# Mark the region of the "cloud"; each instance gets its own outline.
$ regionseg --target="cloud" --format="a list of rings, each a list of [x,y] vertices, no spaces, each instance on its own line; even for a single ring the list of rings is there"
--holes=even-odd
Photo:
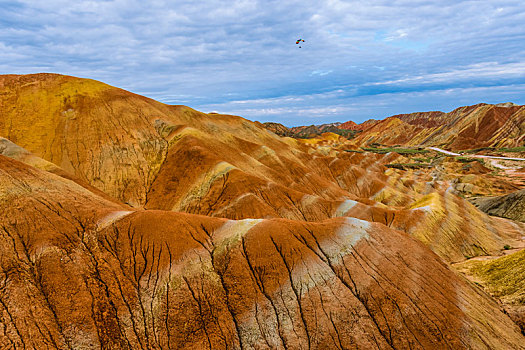
[[[369,2],[334,0],[315,1],[233,0],[227,3],[218,0],[196,1],[83,0],[13,1],[0,0],[0,73],[29,73],[47,71],[93,78],[169,103],[186,104],[198,109],[231,112],[255,119],[271,118],[287,123],[300,123],[303,116],[328,121],[365,118],[410,108],[447,109],[455,103],[475,103],[492,96],[525,104],[525,95],[513,95],[514,87],[524,84],[525,40],[525,6],[522,1],[506,0],[455,1],[401,0],[376,0]],[[306,41],[300,50],[294,43],[300,37]]]
[[[333,72],[333,70],[315,70],[310,73],[311,76],[314,75],[322,76],[327,75]]]
[[[525,95],[525,83],[517,84],[482,87],[467,87],[445,88],[422,91],[414,91],[386,92],[373,95],[363,95],[357,94],[347,95],[341,90],[321,94],[307,95],[302,96],[302,100],[290,103],[284,103],[283,101],[293,100],[295,96],[284,96],[279,99],[267,99],[240,101],[227,102],[215,104],[203,105],[201,109],[208,112],[217,111],[223,113],[243,116],[247,118],[263,122],[274,121],[279,117],[281,122],[287,126],[310,124],[318,124],[339,121],[353,120],[357,122],[361,122],[371,118],[380,119],[391,115],[421,111],[441,110],[447,112],[460,106],[485,103],[515,102]],[[346,98],[340,98],[343,94]]]
[[[441,82],[440,83],[446,82],[450,83],[458,81],[464,81],[468,79],[484,79],[484,80],[493,78],[497,79],[512,78],[525,78],[525,62],[502,63],[494,62],[484,62],[464,67],[456,68],[446,72],[421,75],[414,75],[401,79],[371,83],[366,85],[384,85],[407,84],[424,84]]]
[[[388,36],[383,39],[385,41],[391,41],[398,40],[404,38],[408,36],[408,34],[405,30],[401,29],[398,29],[396,30]]]

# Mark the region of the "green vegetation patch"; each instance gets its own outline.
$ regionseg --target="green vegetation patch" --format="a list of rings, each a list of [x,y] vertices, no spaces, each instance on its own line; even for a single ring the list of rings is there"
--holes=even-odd
[[[408,169],[413,169],[428,168],[432,167],[428,164],[414,163],[393,163],[389,164],[384,165],[389,168],[394,168],[403,170]]]
[[[346,152],[359,153],[364,153],[364,151],[360,150],[345,150]]]
[[[521,146],[519,147],[515,147],[507,148],[505,147],[501,148],[491,147],[484,147],[466,150],[459,151],[459,153],[472,154],[474,154],[483,151],[507,152],[517,152],[515,153],[521,152],[525,152],[525,146]]]
[[[482,261],[473,263],[470,268],[470,272],[479,277],[485,282],[492,293],[499,297],[505,298],[511,302],[519,304],[525,304],[525,250],[521,250],[513,254],[492,260],[488,261]]]
[[[420,154],[424,154],[430,152],[427,150],[421,149],[403,148],[391,147],[385,148],[365,147],[361,147],[364,151],[371,152],[379,154],[385,154],[391,152],[395,152],[401,155]]]
[[[469,163],[474,161],[476,159],[462,156],[455,156],[454,159],[460,162],[465,163]]]
[[[329,132],[337,134],[350,140],[350,139],[354,138],[356,134],[361,131],[353,130],[340,129],[334,126],[330,126],[325,128],[320,128],[314,125],[313,125],[302,130],[294,133],[292,129],[291,133],[291,137],[295,138],[304,139],[309,139],[314,138],[324,133]]]
[[[485,165],[485,161],[482,159],[469,157],[461,156],[458,156],[454,157],[454,159],[462,163],[470,163],[475,161],[483,165]]]
[[[377,148],[385,146],[386,148],[386,145],[383,145],[379,143],[374,143],[376,142],[372,143],[371,143],[367,145],[373,148]]]
[[[463,153],[472,154],[477,153],[481,151],[489,150],[492,151],[496,149],[495,147],[483,147],[479,148],[473,149],[459,151],[459,153]]]
[[[506,148],[502,148],[496,149],[497,151],[504,152],[525,152],[525,146],[520,146],[522,147]]]
[[[415,157],[411,159],[419,163],[429,163],[435,158],[429,157],[422,158],[418,157]]]

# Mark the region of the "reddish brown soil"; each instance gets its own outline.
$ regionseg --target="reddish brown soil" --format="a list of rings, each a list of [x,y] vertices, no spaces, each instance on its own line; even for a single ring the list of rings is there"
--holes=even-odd
[[[355,140],[355,144],[363,144],[378,143],[388,145],[419,145],[443,147],[453,150],[463,150],[490,146],[503,147],[514,147],[521,146],[525,136],[525,106],[512,106],[503,107],[495,105],[479,104],[473,106],[461,107],[449,113],[437,112],[426,112],[398,115],[390,117],[378,122],[358,135]]]
[[[0,348],[119,349],[170,349],[273,348],[352,349],[385,348],[520,349],[525,341],[518,328],[491,297],[450,269],[447,263],[494,252],[522,237],[524,231],[508,220],[491,218],[448,190],[451,184],[436,170],[397,172],[383,166],[398,160],[399,156],[343,152],[345,141],[331,135],[308,141],[280,138],[257,124],[235,116],[201,113],[184,106],[169,106],[97,82],[58,75],[0,76],[0,135],[34,153],[0,158]],[[402,117],[411,128],[419,118]]]
[[[364,130],[374,125],[378,122],[380,122],[377,120],[371,119],[359,124],[358,124],[352,121],[348,121],[343,123],[338,126],[338,128],[342,129],[351,130]]]

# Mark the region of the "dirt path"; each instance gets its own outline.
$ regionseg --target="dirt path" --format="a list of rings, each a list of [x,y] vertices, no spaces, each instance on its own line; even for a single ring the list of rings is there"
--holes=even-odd
[[[488,160],[492,166],[496,168],[501,169],[503,173],[507,178],[511,178],[514,179],[520,182],[515,182],[516,186],[517,184],[519,190],[521,186],[525,185],[525,172],[521,169],[518,167],[513,167],[500,164],[498,160],[496,159],[488,159]]]
[[[490,159],[488,160],[493,167],[505,170],[514,169],[514,168],[502,165],[496,160],[494,159]]]
[[[462,155],[461,154],[448,151],[444,150],[434,147],[427,147],[427,149],[436,151],[442,153],[450,155],[458,156]]]
[[[466,156],[474,158],[478,158],[499,159],[503,160],[520,161],[525,161],[525,158],[520,158],[504,157],[496,156],[476,155],[472,155],[468,154],[468,155],[452,152],[440,149],[441,148],[433,147],[427,147],[427,149],[433,150],[442,153],[450,155],[459,156]]]

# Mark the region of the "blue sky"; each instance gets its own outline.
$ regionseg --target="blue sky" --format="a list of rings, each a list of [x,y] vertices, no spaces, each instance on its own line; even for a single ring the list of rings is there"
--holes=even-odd
[[[525,5],[523,1],[394,0],[382,1],[303,0],[160,1],[114,0],[110,1],[32,0],[0,1],[0,74],[52,72],[96,79],[171,104],[183,104],[202,111],[236,114],[252,120],[280,122],[289,126],[352,120],[360,122],[370,118],[383,118],[393,114],[432,110],[449,111],[459,106],[484,102],[488,103],[511,102],[525,105]],[[294,40],[299,38],[306,40],[299,49]]]

